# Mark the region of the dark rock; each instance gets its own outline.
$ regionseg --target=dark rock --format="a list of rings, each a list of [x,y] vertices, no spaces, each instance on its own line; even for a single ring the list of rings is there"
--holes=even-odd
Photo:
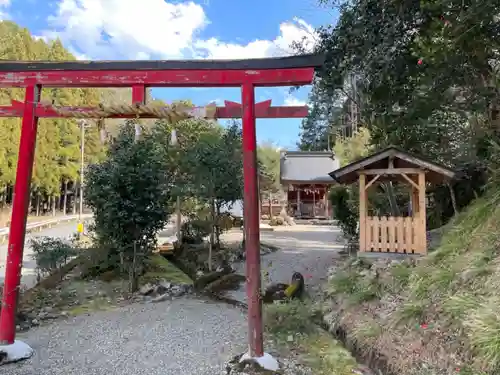
[[[287,299],[301,298],[304,292],[305,288],[305,281],[303,276],[300,272],[295,272],[292,276],[291,284],[287,284],[281,283],[272,284],[268,287],[266,289],[262,297],[262,301],[265,303],[272,303],[275,301],[279,301]],[[295,285],[296,288],[293,290],[292,295],[288,296],[284,293],[291,285]]]
[[[246,277],[243,275],[235,273],[231,273],[223,276],[220,278],[212,282],[205,287],[205,290],[210,292],[215,293],[227,290],[238,290],[241,284],[246,281]]]
[[[186,291],[185,290],[181,285],[176,285],[174,286],[173,286],[170,292],[174,297],[178,297],[184,295]]]
[[[231,267],[225,267],[219,272],[216,271],[204,274],[197,279],[195,280],[194,285],[195,289],[199,290],[203,289],[209,284],[225,275],[235,272],[234,271]]]

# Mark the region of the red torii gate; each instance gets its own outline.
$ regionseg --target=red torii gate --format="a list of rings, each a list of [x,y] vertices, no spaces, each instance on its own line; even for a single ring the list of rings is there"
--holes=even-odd
[[[307,115],[307,107],[272,107],[270,100],[255,104],[255,87],[296,86],[311,84],[315,70],[323,65],[324,57],[320,55],[303,55],[280,58],[241,60],[151,61],[86,61],[66,62],[8,61],[0,62],[0,88],[22,87],[26,89],[24,102],[13,101],[11,106],[0,107],[0,117],[22,117],[22,125],[7,259],[5,280],[0,318],[0,346],[6,350],[15,344],[15,319],[21,275],[31,176],[34,158],[38,117],[66,117],[53,107],[40,102],[41,87],[132,87],[132,103],[144,104],[148,87],[242,87],[242,104],[225,101],[226,107],[216,107],[216,118],[242,118],[244,177],[244,220],[246,243],[246,269],[247,279],[249,355],[255,358],[263,356],[262,313],[260,297],[260,258],[259,219],[256,149],[255,118],[303,117]],[[68,109],[81,112],[95,112],[96,108],[73,107]],[[136,117],[136,115],[111,116],[118,118]],[[140,116],[145,118],[154,116]]]

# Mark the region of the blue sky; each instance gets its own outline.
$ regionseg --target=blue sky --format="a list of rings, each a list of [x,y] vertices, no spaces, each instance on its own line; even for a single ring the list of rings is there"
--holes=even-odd
[[[58,37],[78,57],[84,59],[170,59],[193,58],[248,58],[277,56],[291,54],[289,46],[294,40],[307,39],[310,47],[314,44],[314,28],[321,25],[334,23],[337,15],[318,6],[316,0],[200,0],[192,2],[185,1],[143,0],[0,0],[0,17],[10,19],[29,29],[34,35],[48,39]],[[154,89],[153,95],[168,102],[177,99],[191,99],[196,105],[204,105],[215,100],[221,104],[224,99],[241,102],[239,89]],[[259,141],[272,141],[284,148],[294,148],[297,141],[301,119],[275,119],[271,120],[257,120],[257,133]],[[289,88],[259,88],[256,92],[256,101],[272,99],[274,105],[298,105],[306,102],[309,88],[305,87],[290,95]]]

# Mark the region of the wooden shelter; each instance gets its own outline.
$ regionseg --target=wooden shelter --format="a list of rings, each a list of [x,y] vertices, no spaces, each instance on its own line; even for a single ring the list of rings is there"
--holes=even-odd
[[[331,177],[341,184],[352,184],[359,180],[359,252],[378,252],[427,254],[426,225],[426,183],[440,184],[455,177],[455,172],[446,167],[410,154],[394,146],[389,147],[330,173]],[[367,190],[375,184],[384,181],[392,181],[403,182],[410,186],[411,216],[401,217],[386,216],[382,217],[368,215],[368,205]]]

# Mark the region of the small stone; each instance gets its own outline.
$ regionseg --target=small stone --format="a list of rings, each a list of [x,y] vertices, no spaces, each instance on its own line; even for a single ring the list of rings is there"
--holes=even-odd
[[[140,288],[139,293],[142,295],[147,295],[153,293],[155,290],[155,286],[151,284],[147,283],[149,284],[146,284]]]
[[[160,285],[168,290],[169,289],[172,287],[172,283],[169,282],[165,280],[161,280],[160,283]]]
[[[37,319],[33,319],[31,322],[32,327],[33,326],[35,326],[39,325],[39,321]]]
[[[163,302],[172,299],[172,297],[169,293],[165,293],[161,295],[152,299],[151,302],[157,303],[158,302]]]
[[[177,297],[181,296],[186,293],[186,292],[182,285],[176,285],[172,287],[171,292],[173,296]]]

